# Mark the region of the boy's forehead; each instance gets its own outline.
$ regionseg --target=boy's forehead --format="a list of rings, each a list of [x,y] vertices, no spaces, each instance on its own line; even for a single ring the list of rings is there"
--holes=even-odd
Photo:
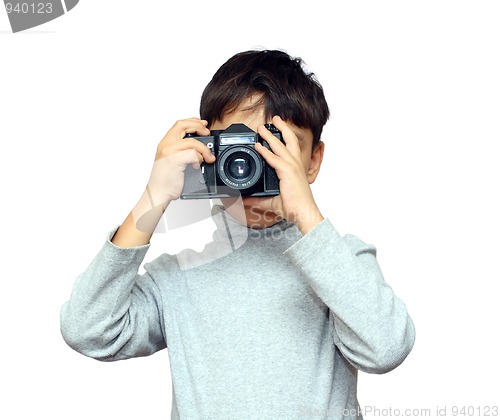
[[[266,118],[266,114],[262,102],[258,105],[260,97],[255,97],[255,95],[243,101],[236,109],[229,113],[224,114],[221,121],[215,121],[210,128],[216,130],[223,130],[227,128],[232,124],[237,123],[242,123],[257,132],[258,125],[272,122]],[[312,142],[312,130],[298,127],[291,122],[287,122],[290,127],[297,137],[300,142]]]
[[[246,109],[240,106],[229,113],[223,114],[221,121],[216,121],[213,125],[218,125],[218,127],[211,127],[217,129],[224,129],[228,128],[231,124],[238,123],[242,123],[246,125],[253,130],[257,130],[258,125],[268,123],[266,119],[263,107],[248,109]]]

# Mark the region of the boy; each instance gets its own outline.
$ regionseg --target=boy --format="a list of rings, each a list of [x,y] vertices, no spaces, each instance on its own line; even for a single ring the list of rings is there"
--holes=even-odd
[[[149,355],[164,348],[168,348],[173,385],[172,420],[229,419],[362,418],[357,400],[357,370],[373,373],[386,373],[400,364],[410,352],[414,341],[414,328],[405,306],[385,282],[375,259],[375,248],[350,235],[341,237],[317,207],[310,186],[320,170],[325,145],[319,138],[330,113],[322,89],[313,74],[306,73],[300,61],[280,51],[250,51],[235,55],[218,70],[201,97],[200,117],[178,121],[160,142],[146,190],[122,225],[111,233],[100,252],[75,283],[71,299],[61,309],[61,331],[70,347],[97,360],[110,361]],[[269,144],[271,151],[256,144],[255,149],[278,174],[280,192],[279,196],[222,200],[224,205],[212,211],[217,228],[213,241],[200,253],[187,250],[175,256],[165,254],[145,266],[145,274],[137,275],[155,228],[170,203],[182,193],[186,166],[216,161],[207,146],[185,134],[209,135],[211,129],[225,129],[233,123],[242,123],[257,131]],[[271,122],[282,132],[283,144],[262,124]]]

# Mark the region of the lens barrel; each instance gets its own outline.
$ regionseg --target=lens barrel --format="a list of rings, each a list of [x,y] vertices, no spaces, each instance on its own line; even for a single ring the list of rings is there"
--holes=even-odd
[[[225,149],[219,157],[218,174],[223,183],[230,187],[237,189],[247,189],[252,187],[261,177],[263,168],[262,159],[258,153],[253,148],[242,146],[236,146]]]

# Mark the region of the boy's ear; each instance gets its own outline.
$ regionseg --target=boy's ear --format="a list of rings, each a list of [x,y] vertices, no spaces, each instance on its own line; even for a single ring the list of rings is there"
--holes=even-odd
[[[311,158],[307,172],[307,176],[309,184],[312,184],[315,180],[319,172],[322,162],[324,153],[324,149],[325,145],[321,140],[319,142],[312,153]]]

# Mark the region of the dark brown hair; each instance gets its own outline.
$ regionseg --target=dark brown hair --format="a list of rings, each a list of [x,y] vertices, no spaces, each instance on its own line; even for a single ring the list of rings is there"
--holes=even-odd
[[[253,94],[262,94],[261,100],[254,106],[263,106],[266,119],[270,120],[272,116],[277,115],[301,128],[309,128],[313,134],[313,151],[320,139],[322,130],[329,117],[329,110],[322,88],[314,74],[305,71],[303,59],[291,57],[283,51],[273,50],[253,50],[236,54],[220,67],[206,87],[202,95],[200,106],[200,117],[208,121],[210,126],[213,122],[222,120],[225,115],[235,111],[242,102]]]

